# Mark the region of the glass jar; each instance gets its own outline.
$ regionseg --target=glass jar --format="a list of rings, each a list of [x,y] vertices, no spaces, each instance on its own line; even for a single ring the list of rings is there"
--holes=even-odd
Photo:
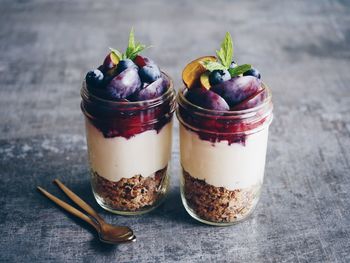
[[[258,201],[263,181],[268,134],[268,129],[273,117],[272,111],[271,92],[267,86],[263,85],[265,89],[263,103],[253,108],[237,111],[222,111],[208,110],[197,106],[189,102],[184,95],[186,88],[179,92],[177,98],[178,105],[177,116],[180,122],[180,148],[182,172],[180,183],[182,201],[188,213],[197,220],[210,225],[230,225],[246,218],[254,209]]]
[[[164,74],[168,88],[163,95],[155,99],[137,102],[121,101],[113,101],[99,96],[98,92],[92,92],[84,83],[81,92],[82,99],[81,108],[85,116],[86,133],[92,190],[96,199],[100,206],[109,211],[117,214],[132,215],[148,212],[158,206],[164,198],[168,190],[172,136],[172,120],[174,111],[176,107],[175,94],[172,80]]]

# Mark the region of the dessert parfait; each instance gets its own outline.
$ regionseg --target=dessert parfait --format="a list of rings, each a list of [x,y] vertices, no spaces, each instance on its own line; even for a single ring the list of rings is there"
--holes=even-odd
[[[175,93],[171,79],[161,71],[154,61],[139,54],[147,47],[134,41],[134,31],[131,30],[128,46],[124,54],[112,48],[101,66],[87,73],[81,92],[82,100],[81,107],[85,116],[86,132],[92,189],[98,203],[104,208],[112,212],[123,214],[137,214],[146,212],[156,207],[163,200],[168,188],[168,170],[171,151],[172,127],[172,119],[175,108]]]
[[[268,128],[272,120],[271,90],[261,81],[261,76],[258,70],[247,64],[239,65],[233,61],[233,49],[231,36],[228,32],[215,56],[207,56],[199,58],[191,62],[184,68],[182,76],[185,86],[179,93],[177,98],[178,104],[177,116],[180,122],[180,144],[182,173],[181,180],[181,192],[183,204],[191,216],[202,222],[214,225],[229,225],[244,219],[251,213],[258,201],[263,180],[268,134]]]

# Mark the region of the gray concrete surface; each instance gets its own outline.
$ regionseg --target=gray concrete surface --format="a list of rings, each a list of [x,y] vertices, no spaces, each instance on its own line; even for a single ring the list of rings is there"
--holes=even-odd
[[[350,5],[346,0],[246,1],[159,1],[120,1],[84,1],[2,0],[0,4],[0,235],[0,262],[350,262]],[[226,31],[230,31],[234,38],[236,58],[240,63],[253,63],[262,73],[264,81],[270,85],[274,95],[275,117],[270,134],[264,187],[261,199],[255,212],[247,221],[231,227],[217,228],[196,223],[185,211],[180,201],[178,182],[179,164],[178,137],[175,131],[171,191],[168,199],[160,208],[150,214],[134,217],[116,216],[103,211],[96,204],[90,191],[82,114],[79,108],[79,93],[80,85],[86,71],[100,63],[109,46],[124,48],[131,25],[135,27],[137,39],[156,46],[146,52],[174,78],[178,88],[181,84],[181,70],[188,61],[201,55],[213,53]],[[39,184],[58,196],[64,197],[51,182],[55,177],[59,178],[95,207],[110,223],[125,224],[133,227],[138,238],[137,243],[114,246],[101,244],[90,227],[60,210],[34,190]]]

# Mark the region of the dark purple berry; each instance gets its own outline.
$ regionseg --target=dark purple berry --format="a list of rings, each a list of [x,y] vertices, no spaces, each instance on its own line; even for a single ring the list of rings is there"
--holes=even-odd
[[[103,73],[105,73],[105,69],[104,65],[100,65],[97,69],[101,71]]]
[[[212,86],[223,82],[231,79],[231,77],[230,73],[226,70],[213,70],[209,75],[209,82]]]
[[[118,65],[117,63],[116,74],[120,74],[123,71],[129,68],[137,68],[136,64],[130,59],[126,59],[119,61]]]
[[[103,73],[98,69],[94,69],[96,70],[89,71],[86,76],[86,82],[88,86],[89,87],[93,87],[95,88],[102,84],[104,77]]]
[[[159,67],[155,64],[149,64],[139,69],[139,75],[142,81],[147,83],[151,83],[161,77],[161,73]]]
[[[253,76],[259,79],[261,79],[261,75],[259,71],[257,69],[253,68],[251,68],[251,69],[243,73],[243,76]]]

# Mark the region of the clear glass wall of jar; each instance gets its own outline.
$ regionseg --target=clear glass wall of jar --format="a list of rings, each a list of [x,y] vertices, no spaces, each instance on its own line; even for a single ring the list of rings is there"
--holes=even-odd
[[[174,89],[172,80],[167,76],[168,90],[159,98],[140,102],[116,101],[105,99],[95,93],[89,91],[84,83],[81,92],[82,99],[81,108],[85,116],[87,143],[92,189],[97,202],[105,209],[114,213],[128,215],[140,214],[150,211],[159,205],[164,198],[168,190],[169,170],[171,152],[172,130],[172,119],[176,106]]]
[[[264,84],[266,91],[266,96],[262,104],[250,109],[235,111],[217,111],[204,109],[193,104],[186,99],[184,95],[186,88],[179,92],[177,97],[178,105],[177,116],[180,122],[180,148],[182,172],[180,185],[182,201],[188,213],[194,218],[204,223],[215,225],[230,225],[246,218],[254,209],[258,201],[263,181],[268,134],[268,129],[273,117],[272,111],[271,92]]]

